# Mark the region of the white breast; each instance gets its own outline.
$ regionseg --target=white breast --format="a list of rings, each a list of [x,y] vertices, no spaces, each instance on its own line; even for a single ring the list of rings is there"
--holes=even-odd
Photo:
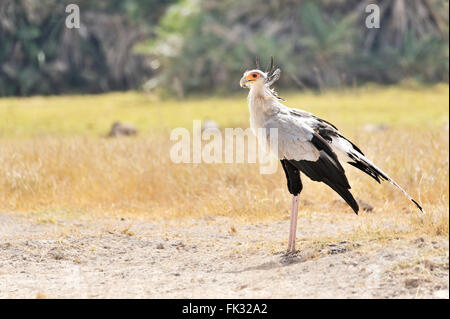
[[[250,126],[255,135],[257,136],[260,143],[264,143],[272,152],[276,156],[280,159],[304,160],[315,161],[319,158],[319,153],[311,142],[313,131],[301,118],[292,116],[287,112],[283,110],[288,108],[270,96],[265,96],[259,92],[252,89],[248,97],[250,116]],[[272,142],[270,143],[270,128],[276,128],[278,132],[278,143],[275,148]],[[261,128],[265,129],[266,136],[259,136],[258,131]]]

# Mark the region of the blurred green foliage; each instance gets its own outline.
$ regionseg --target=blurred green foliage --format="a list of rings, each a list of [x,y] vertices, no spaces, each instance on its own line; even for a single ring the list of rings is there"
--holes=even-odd
[[[267,62],[271,55],[275,56],[276,65],[282,69],[282,77],[277,85],[286,87],[323,88],[356,85],[367,82],[392,83],[411,78],[427,83],[448,81],[449,64],[448,27],[448,0],[386,0],[382,1],[354,0],[269,0],[119,0],[79,1],[37,0],[1,0],[0,5],[0,95],[56,94],[70,92],[101,92],[134,88],[157,89],[181,97],[190,92],[203,91],[229,92],[238,88],[239,78],[245,70],[254,67],[255,55]],[[68,2],[80,5],[82,29],[65,29],[65,6]],[[370,3],[378,3],[381,14],[380,29],[369,29],[365,26],[366,6]]]
[[[408,1],[406,6],[404,0],[389,0],[381,2],[381,29],[366,29],[365,20],[368,14],[365,10],[366,5],[375,1],[331,1],[327,0],[307,1],[298,0],[286,1],[192,0],[184,0],[171,7],[162,20],[158,29],[158,40],[153,47],[153,52],[162,63],[159,85],[181,96],[190,91],[216,89],[227,91],[238,87],[238,80],[243,72],[254,67],[255,56],[259,56],[264,61],[268,62],[271,55],[275,55],[275,61],[284,74],[277,85],[320,88],[359,84],[365,82],[394,83],[411,77],[424,82],[448,81],[448,1]]]
[[[159,19],[174,0],[99,0],[95,1],[83,0],[0,0],[0,96],[13,95],[54,94],[70,92],[90,93],[114,90],[123,90],[138,87],[153,74],[146,57],[133,52],[134,45],[150,37]],[[64,11],[69,3],[79,4],[81,25],[81,29],[67,29],[64,22],[69,14]]]

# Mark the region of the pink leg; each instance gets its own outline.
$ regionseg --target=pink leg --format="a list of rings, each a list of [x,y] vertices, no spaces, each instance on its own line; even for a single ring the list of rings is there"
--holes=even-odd
[[[293,196],[292,201],[291,215],[290,224],[289,240],[288,245],[288,253],[294,253],[295,251],[296,232],[297,228],[298,205],[298,194],[297,196]]]

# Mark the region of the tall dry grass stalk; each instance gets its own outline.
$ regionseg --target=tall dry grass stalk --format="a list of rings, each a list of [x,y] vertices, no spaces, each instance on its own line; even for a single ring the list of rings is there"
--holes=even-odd
[[[169,150],[172,145],[167,135],[151,135],[134,138],[112,139],[92,137],[42,137],[0,140],[0,211],[42,211],[96,214],[141,214],[158,219],[179,217],[230,216],[243,220],[268,219],[282,219],[288,215],[289,195],[281,167],[273,175],[260,175],[258,164],[174,164],[169,157]],[[417,218],[415,207],[395,188],[388,184],[378,185],[369,177],[351,167],[346,168],[355,196],[375,206],[375,214],[390,214],[411,225],[411,229],[435,236],[448,236],[449,158],[449,146],[448,131],[436,128],[423,131],[408,129],[394,129],[373,133],[353,131],[353,140],[374,162],[423,203],[429,215]],[[301,196],[301,212],[325,211],[336,216],[352,212],[338,201],[338,196],[323,184],[312,182],[304,178],[304,190]]]

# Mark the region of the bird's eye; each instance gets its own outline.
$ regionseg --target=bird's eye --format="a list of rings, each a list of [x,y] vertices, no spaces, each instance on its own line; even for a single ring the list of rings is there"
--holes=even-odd
[[[255,73],[253,73],[252,76],[253,78],[257,78],[258,75]]]

